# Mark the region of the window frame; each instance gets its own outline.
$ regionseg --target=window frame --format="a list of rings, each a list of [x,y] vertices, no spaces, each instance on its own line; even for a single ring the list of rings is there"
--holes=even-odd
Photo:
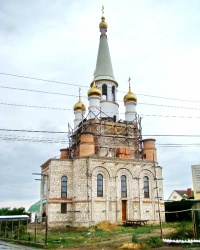
[[[112,101],[116,102],[114,101],[116,101],[115,92],[115,88],[116,90],[115,86],[112,86]]]
[[[144,176],[143,180],[144,188],[144,198],[150,198],[149,187],[149,177],[148,176]]]
[[[127,179],[126,175],[122,175],[121,178],[121,198],[127,198]]]
[[[61,214],[63,214],[67,213],[67,203],[61,203]]]
[[[97,177],[97,197],[103,197],[103,175],[102,174],[98,174]],[[100,176],[100,180],[99,178]],[[99,183],[100,181],[100,185]]]
[[[107,84],[104,83],[102,86],[102,97],[104,96],[107,98],[104,100],[108,100],[108,89]]]
[[[67,198],[67,187],[68,178],[66,176],[62,176],[61,179],[61,198]],[[66,189],[66,190],[63,191],[63,189]],[[62,179],[67,178],[64,180]]]

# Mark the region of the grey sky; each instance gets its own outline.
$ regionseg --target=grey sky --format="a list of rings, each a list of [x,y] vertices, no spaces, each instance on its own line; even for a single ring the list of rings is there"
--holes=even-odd
[[[100,21],[102,1],[80,0],[73,1],[63,0],[54,1],[40,0],[7,0],[0,3],[0,72],[17,75],[50,80],[69,84],[33,80],[0,74],[0,129],[42,130],[51,131],[68,131],[68,121],[73,127],[73,106],[78,98],[78,85],[81,85],[82,100],[87,107],[87,91],[92,80],[95,67],[100,33],[97,27]],[[144,138],[154,135],[200,135],[199,127],[200,119],[199,96],[200,70],[200,2],[196,0],[144,0],[139,1],[133,0],[117,1],[105,0],[105,17],[108,24],[108,39],[115,78],[119,84],[118,95],[118,101],[120,105],[120,116],[123,120],[124,107],[122,100],[128,89],[128,76],[132,78],[131,85],[138,98],[137,112],[142,116],[142,125]],[[59,155],[59,149],[66,147],[66,143],[52,143],[15,141],[35,137],[31,140],[50,138],[54,141],[67,140],[67,134],[53,134],[12,132],[0,131],[0,207],[7,206],[23,206],[27,208],[39,199],[39,181],[35,181],[34,172],[40,172],[40,165],[48,159]],[[164,186],[165,200],[174,189],[184,189],[192,187],[191,164],[200,164],[198,155],[199,147],[162,147],[158,144],[189,144],[199,143],[199,137],[152,137],[156,138],[159,164],[163,167]],[[65,110],[21,107],[4,104],[12,104],[67,109]],[[59,93],[60,95],[10,89],[4,88],[7,87]]]

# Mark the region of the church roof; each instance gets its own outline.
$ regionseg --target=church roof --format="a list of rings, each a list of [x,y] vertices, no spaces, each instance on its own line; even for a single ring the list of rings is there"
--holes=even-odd
[[[30,206],[30,209],[29,207],[28,212],[36,212],[40,211],[40,201],[37,202]]]
[[[100,30],[101,34],[100,39],[98,52],[96,65],[95,76],[94,80],[110,80],[116,82],[115,78],[114,77],[111,59],[110,54],[107,37],[106,33],[107,31],[107,24],[105,21],[105,17],[103,17],[102,21],[99,25]]]

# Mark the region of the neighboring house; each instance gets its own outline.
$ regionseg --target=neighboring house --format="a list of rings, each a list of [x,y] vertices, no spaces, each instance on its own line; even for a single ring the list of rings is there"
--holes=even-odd
[[[194,195],[194,193],[191,188],[186,189],[188,190],[174,190],[169,197],[167,201],[179,201],[183,199],[188,199],[193,197]]]
[[[118,84],[114,77],[108,44],[107,35],[107,24],[103,15],[99,28],[101,32],[95,73],[92,83],[88,83],[88,111],[86,115],[86,107],[83,103],[79,92],[79,100],[74,106],[74,127],[68,126],[68,134],[69,144],[63,149],[61,149],[61,155],[59,159],[51,158],[41,165],[41,202],[42,206],[40,212],[46,211],[48,215],[48,226],[64,226],[69,225],[78,227],[95,225],[101,221],[107,220],[113,223],[120,223],[127,220],[147,220],[151,223],[158,223],[165,220],[164,210],[162,169],[157,162],[157,154],[155,144],[155,139],[149,138],[143,139],[142,134],[141,119],[136,111],[137,99],[136,95],[131,91],[130,78],[129,79],[129,86],[121,83],[123,89],[127,90],[127,94],[122,98],[125,111],[122,117],[117,100],[117,92]],[[121,39],[120,30],[119,32],[118,39]],[[123,71],[123,61],[122,66],[119,71]],[[122,118],[124,119],[119,118],[119,113]],[[127,26],[127,33],[129,29]]]
[[[30,214],[31,223],[35,222],[36,214],[37,216],[40,211],[40,201],[37,202],[32,205],[31,206],[28,210],[28,211]]]

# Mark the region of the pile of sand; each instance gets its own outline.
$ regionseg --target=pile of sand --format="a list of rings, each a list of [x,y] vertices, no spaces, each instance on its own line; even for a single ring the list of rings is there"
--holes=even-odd
[[[122,249],[133,249],[137,250],[142,248],[143,247],[139,244],[135,243],[125,243],[124,245],[119,248]]]
[[[112,224],[108,221],[103,221],[101,222],[96,225],[98,229],[105,231],[112,231],[119,230],[119,226]]]

